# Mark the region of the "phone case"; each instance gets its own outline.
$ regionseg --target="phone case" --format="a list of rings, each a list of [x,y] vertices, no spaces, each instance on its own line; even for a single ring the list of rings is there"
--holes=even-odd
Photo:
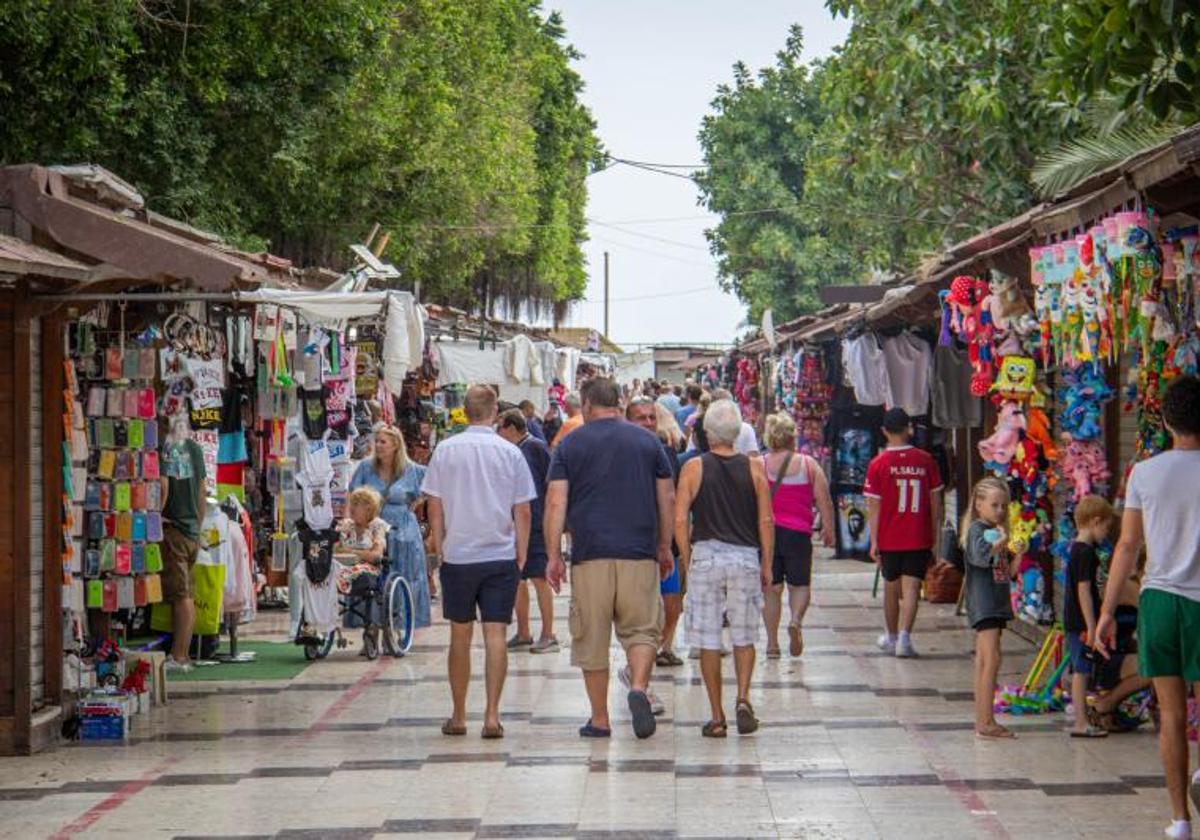
[[[137,395],[137,410],[135,416],[145,420],[153,420],[156,416],[156,398],[154,389],[150,387],[146,387],[138,390]]]
[[[111,571],[115,568],[116,541],[111,539],[106,539],[100,542],[100,572]]]
[[[99,509],[105,511],[109,511],[113,510],[113,495],[112,484],[107,482],[99,482]]]
[[[88,390],[86,409],[87,416],[92,417],[97,417],[104,416],[106,407],[106,392],[104,388],[99,386],[90,386]]]
[[[127,542],[118,542],[114,556],[115,562],[114,573],[121,575],[126,575],[130,574],[131,570],[132,555],[131,544]]]
[[[89,539],[100,539],[106,536],[105,527],[104,514],[97,512],[88,513],[87,521],[88,525],[88,535]]]
[[[133,418],[139,416],[139,389],[126,389],[123,394],[123,409],[122,416],[126,418]]]
[[[135,541],[146,541],[146,514],[143,512],[136,512],[131,515],[131,539]]]
[[[83,503],[84,510],[97,510],[101,509],[100,483],[93,480],[87,480],[85,485]]]
[[[146,495],[146,503],[145,508],[150,511],[157,511],[161,510],[162,504],[162,485],[157,481],[149,481],[145,483]]]
[[[143,574],[145,571],[145,542],[133,542],[131,550],[131,572],[134,574]]]
[[[101,513],[103,530],[101,537],[110,539],[116,537],[117,525],[117,514],[105,512]]]
[[[83,576],[86,578],[94,578],[99,576],[101,555],[99,550],[94,548],[90,548],[84,551],[83,564]]]
[[[145,578],[146,594],[146,600],[148,604],[158,603],[162,601],[162,592],[161,579],[158,574],[147,574]]]
[[[86,598],[85,603],[88,608],[99,609],[103,607],[103,581],[97,579],[87,580],[86,591]]]
[[[145,483],[141,482],[133,482],[131,485],[131,499],[130,504],[132,510],[144,511],[147,506],[147,496]]]
[[[103,581],[103,601],[102,610],[109,613],[114,612],[118,609],[118,596],[117,583],[116,579],[111,578]]]
[[[156,573],[162,571],[162,559],[161,548],[158,543],[147,543],[145,547],[145,568],[148,573]]]
[[[106,393],[106,408],[105,415],[110,418],[119,418],[123,416],[124,406],[124,390],[117,388],[109,388]]]
[[[121,512],[131,510],[131,485],[127,482],[119,482],[114,487],[114,501],[113,506],[116,511]]]
[[[157,353],[154,348],[143,348],[138,351],[139,365],[139,369],[138,378],[145,380],[151,380],[155,379],[156,373],[156,365]]]
[[[115,460],[112,477],[119,481],[127,481],[133,477],[131,466],[131,453],[126,450],[114,450]]]
[[[159,456],[156,451],[145,451],[142,455],[142,459],[141,468],[143,477],[147,479],[158,479],[160,476],[160,469]]]
[[[126,422],[127,438],[127,446],[132,449],[141,449],[144,444],[144,439],[143,430],[144,424],[142,420],[138,419],[131,419]]]
[[[132,578],[134,590],[134,606],[141,607],[147,605],[146,581],[144,575],[140,575]]]
[[[115,531],[115,538],[124,541],[128,541],[132,539],[132,529],[133,515],[128,512],[123,512],[115,515],[116,522]]]
[[[156,542],[163,540],[163,531],[161,514],[157,512],[147,512],[145,518],[146,540]]]
[[[111,449],[105,449],[100,451],[99,462],[96,469],[96,473],[99,478],[106,479],[111,479],[114,477],[116,462],[116,451]]]
[[[143,439],[144,441],[143,448],[147,450],[157,450],[158,444],[158,424],[153,420],[143,423]]]
[[[122,359],[122,355],[119,347],[109,347],[104,352],[104,362],[105,378],[114,380],[120,379],[123,371]]]
[[[136,350],[126,350],[122,360],[122,374],[124,379],[138,379],[140,375],[140,352]]]
[[[116,448],[125,448],[128,444],[128,429],[126,421],[122,420],[111,421],[113,428],[113,442],[111,445]]]

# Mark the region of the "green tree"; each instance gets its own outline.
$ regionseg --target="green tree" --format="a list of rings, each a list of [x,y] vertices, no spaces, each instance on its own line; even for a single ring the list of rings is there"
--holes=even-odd
[[[394,233],[387,256],[432,295],[470,305],[497,288],[554,302],[582,295],[585,180],[597,143],[557,17],[545,18],[533,0],[106,0],[8,0],[0,9],[0,161],[99,162],[138,185],[154,209],[215,229],[246,248],[269,248],[305,263],[341,264],[346,247],[375,220]]]

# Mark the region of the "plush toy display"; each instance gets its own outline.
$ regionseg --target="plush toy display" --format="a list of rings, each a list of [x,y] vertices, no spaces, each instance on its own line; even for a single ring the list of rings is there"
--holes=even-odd
[[[1086,495],[1094,492],[1098,485],[1107,483],[1111,476],[1104,447],[1100,440],[1076,440],[1067,434],[1063,434],[1064,450],[1058,464],[1058,470],[1063,480],[1068,482],[1073,486],[1072,499],[1076,503]]]
[[[994,329],[992,324],[990,311],[983,306],[989,295],[989,287],[986,281],[965,275],[954,278],[949,290],[941,293],[940,297],[945,313],[944,318],[950,327],[967,346],[969,360],[974,371],[970,386],[973,396],[981,397],[987,394],[995,375],[995,358],[993,348]]]
[[[1091,364],[1062,370],[1061,389],[1063,393],[1064,408],[1060,420],[1062,430],[1076,440],[1093,440],[1102,434],[1101,419],[1103,405],[1114,397],[1114,392],[1108,385],[1103,375]]]
[[[1014,355],[1004,356],[1001,361],[999,373],[989,391],[1007,400],[1028,401],[1036,395],[1036,365],[1032,358]]]
[[[978,443],[978,450],[986,468],[1001,473],[1006,473],[1019,445],[1026,423],[1023,406],[1014,401],[1005,401],[1000,408],[996,432]]]
[[[994,330],[995,352],[999,358],[1024,354],[1025,341],[1037,331],[1038,323],[1029,305],[1021,294],[1017,279],[997,270],[992,270],[989,296],[983,305],[990,315]]]

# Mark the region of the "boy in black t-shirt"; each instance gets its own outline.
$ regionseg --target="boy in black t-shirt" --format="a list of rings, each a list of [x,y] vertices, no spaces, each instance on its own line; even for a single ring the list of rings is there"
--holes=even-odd
[[[1095,546],[1108,537],[1114,518],[1112,506],[1100,496],[1088,495],[1079,500],[1074,515],[1078,535],[1070,547],[1067,567],[1063,622],[1072,673],[1071,696],[1075,725],[1069,730],[1072,737],[1105,737],[1108,731],[1089,725],[1087,713],[1087,687],[1093,668],[1093,649],[1096,643],[1096,629],[1100,604],[1098,584],[1099,561]]]

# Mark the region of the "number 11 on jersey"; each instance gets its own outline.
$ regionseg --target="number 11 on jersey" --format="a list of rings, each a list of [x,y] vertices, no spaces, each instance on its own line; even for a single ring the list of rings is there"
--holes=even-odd
[[[910,512],[910,504],[912,514],[920,513],[921,479],[896,479],[898,495],[898,512],[902,514]]]

